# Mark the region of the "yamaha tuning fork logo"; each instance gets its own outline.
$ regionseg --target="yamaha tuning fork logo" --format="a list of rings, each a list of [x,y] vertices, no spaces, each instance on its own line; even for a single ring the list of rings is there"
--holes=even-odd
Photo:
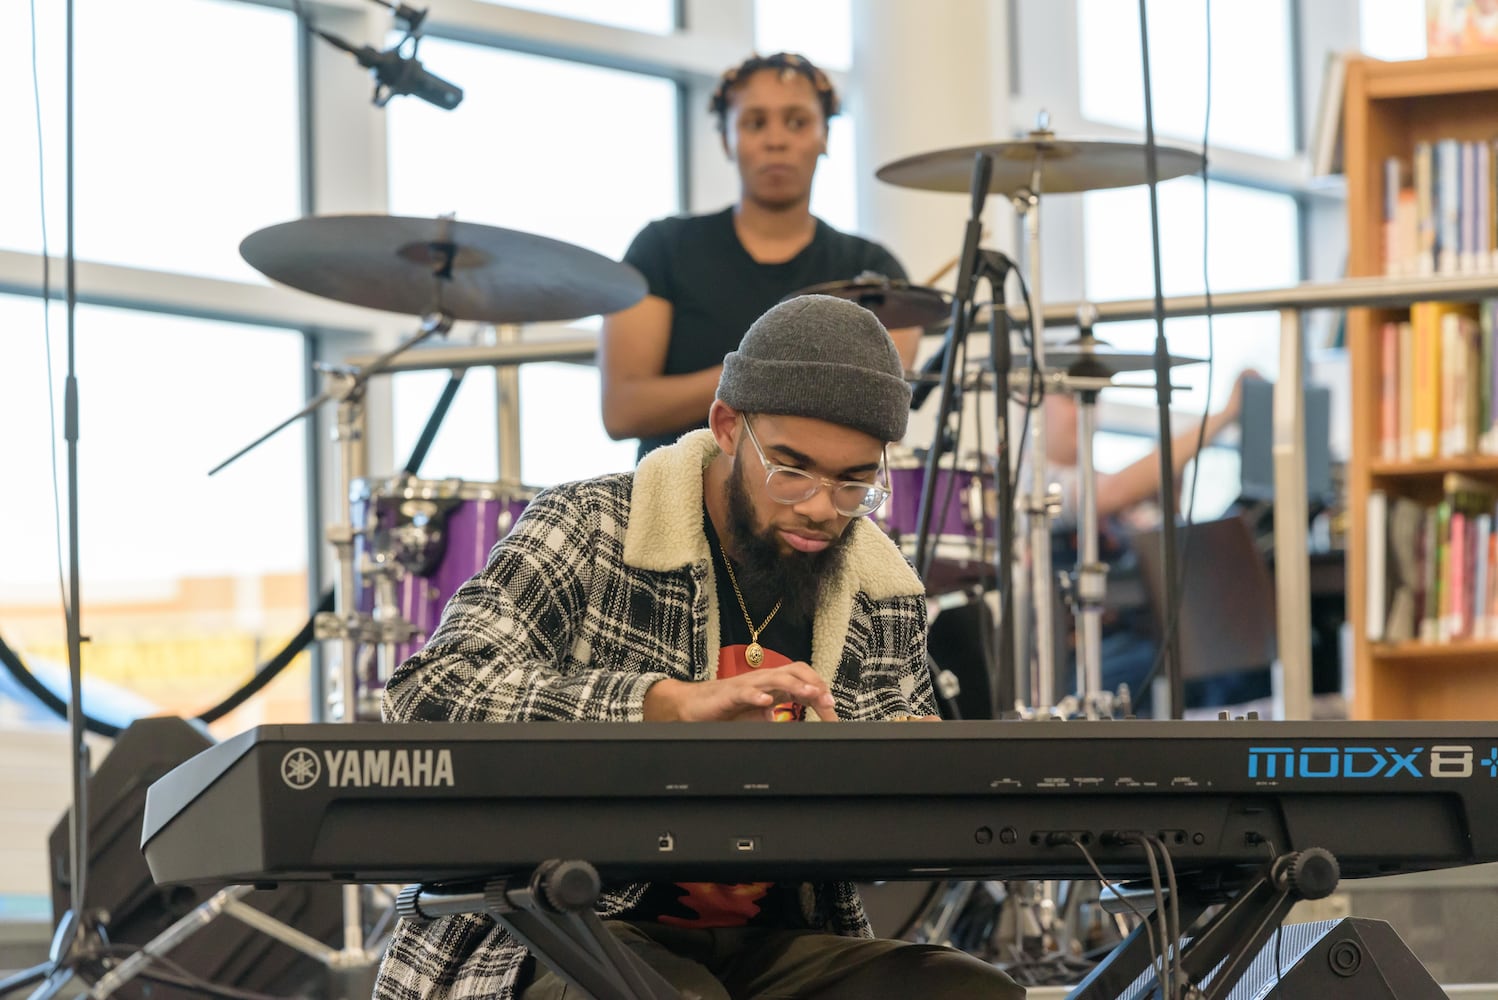
[[[304,747],[297,747],[286,754],[281,763],[281,775],[286,784],[293,789],[300,790],[312,787],[321,775],[321,765],[315,753]]]
[[[285,753],[280,765],[281,778],[289,788],[299,791],[314,788],[326,773],[326,785],[331,788],[362,787],[394,788],[403,787],[429,788],[454,785],[453,761],[449,749],[324,749],[320,753],[306,747],[296,747]]]

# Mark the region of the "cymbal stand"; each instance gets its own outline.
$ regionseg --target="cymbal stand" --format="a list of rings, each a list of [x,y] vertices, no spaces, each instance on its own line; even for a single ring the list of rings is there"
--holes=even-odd
[[[1099,558],[1096,473],[1093,458],[1093,436],[1095,429],[1097,390],[1086,390],[1078,394],[1079,498],[1078,527],[1080,546],[1072,590],[1076,609],[1077,691],[1088,718],[1096,718],[1097,702],[1102,693],[1101,652],[1101,618],[1106,590],[1107,567]]]
[[[339,484],[342,522],[328,525],[327,540],[333,546],[339,570],[334,589],[334,611],[321,613],[314,619],[314,635],[321,640],[337,641],[341,652],[336,686],[329,692],[329,705],[341,723],[357,723],[359,693],[358,672],[361,643],[384,644],[399,641],[394,635],[404,629],[406,622],[387,620],[376,621],[358,610],[354,549],[356,530],[351,524],[350,501],[354,481],[365,473],[363,447],[365,424],[364,389],[370,376],[384,370],[384,365],[397,354],[434,334],[446,334],[454,324],[451,315],[439,312],[425,316],[418,333],[356,373],[348,370],[332,371],[327,397],[339,400],[334,437],[339,447]],[[362,887],[356,883],[343,886],[344,944],[338,956],[348,964],[373,963],[374,956],[365,950]]]
[[[1035,660],[1031,666],[1030,701],[1033,706],[1047,711],[1054,703],[1055,661],[1053,587],[1050,535],[1051,523],[1060,510],[1060,496],[1049,489],[1046,464],[1044,406],[1041,398],[1030,415],[1032,479],[1030,496],[1025,508],[1029,530],[1032,600],[1035,612],[1034,638]],[[1031,298],[1028,317],[1032,332],[1032,363],[1037,372],[1045,373],[1043,295],[1040,238],[1040,203],[1043,154],[1036,151],[1029,187],[1016,192],[1011,200],[1025,227]],[[1030,138],[1041,141],[1055,137],[1047,127],[1048,116],[1042,111],[1038,128],[1029,133]]]
[[[1086,718],[1095,718],[1112,713],[1112,699],[1103,692],[1101,665],[1101,619],[1106,595],[1107,565],[1100,560],[1099,553],[1096,468],[1094,462],[1094,440],[1096,429],[1096,408],[1099,392],[1097,388],[1085,388],[1077,392],[1078,419],[1077,438],[1079,474],[1077,519],[1079,543],[1078,563],[1071,581],[1070,591],[1075,611],[1077,694]],[[1092,330],[1098,311],[1088,303],[1079,308],[1079,353],[1088,354],[1098,345]],[[1074,374],[1090,375],[1095,373],[1085,360],[1074,366]]]
[[[342,506],[341,521],[328,526],[326,536],[339,562],[334,591],[334,612],[323,612],[314,617],[314,637],[338,642],[341,653],[336,683],[328,693],[328,707],[340,722],[358,722],[358,675],[361,644],[385,642],[384,632],[403,629],[405,622],[377,621],[359,611],[355,570],[354,541],[365,528],[352,526],[351,505],[353,482],[364,475],[365,387],[372,376],[385,372],[391,359],[435,334],[444,335],[450,331],[455,318],[439,308],[423,316],[419,331],[360,369],[327,367],[328,387],[298,412],[209,471],[211,476],[299,418],[315,412],[325,401],[338,400],[334,438],[339,444],[339,494]],[[352,884],[343,886],[344,947],[319,956],[339,979],[338,996],[368,995],[379,952],[366,946],[363,925],[363,886]]]

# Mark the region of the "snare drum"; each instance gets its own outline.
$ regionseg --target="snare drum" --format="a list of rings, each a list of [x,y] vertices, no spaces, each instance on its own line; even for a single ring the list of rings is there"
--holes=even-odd
[[[993,486],[993,459],[970,454],[959,456],[955,470],[950,456],[944,456],[936,473],[936,486],[932,499],[932,516],[927,539],[935,561],[979,568],[992,563],[996,545],[996,493]],[[921,495],[926,476],[925,453],[892,445],[887,456],[892,495],[872,517],[909,558],[914,556]]]
[[[355,562],[360,611],[374,615],[376,622],[399,620],[411,625],[416,633],[396,646],[394,662],[376,670],[383,675],[418,650],[436,627],[444,607],[459,587],[484,566],[494,545],[507,534],[537,491],[514,484],[455,480],[430,481],[400,475],[384,481],[356,479],[351,490],[352,521],[358,531]],[[363,678],[372,689],[382,689],[387,676]]]

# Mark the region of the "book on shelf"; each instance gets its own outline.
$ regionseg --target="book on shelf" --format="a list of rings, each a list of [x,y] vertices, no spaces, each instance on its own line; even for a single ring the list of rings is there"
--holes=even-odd
[[[1392,275],[1427,276],[1437,274],[1487,274],[1498,269],[1498,138],[1466,139],[1447,137],[1431,141],[1417,141],[1407,156],[1387,155],[1381,163],[1381,261],[1384,273]]]
[[[1498,426],[1493,403],[1498,394],[1498,354],[1494,344],[1498,299],[1479,303],[1419,302],[1411,306],[1408,320],[1388,319],[1377,329],[1378,386],[1377,455],[1386,461],[1419,461],[1498,453]]]
[[[1432,57],[1484,50],[1498,49],[1498,8],[1487,2],[1475,3],[1471,0],[1426,0],[1427,54]]]
[[[1436,643],[1498,637],[1498,536],[1493,530],[1498,510],[1498,484],[1459,473],[1447,473],[1443,479],[1441,496],[1430,504],[1380,489],[1370,491],[1367,504],[1366,635],[1373,642],[1396,643],[1414,640]]]
[[[1357,50],[1329,50],[1324,60],[1319,103],[1308,146],[1312,176],[1319,177],[1338,175],[1343,172],[1343,109],[1347,61],[1360,55]]]

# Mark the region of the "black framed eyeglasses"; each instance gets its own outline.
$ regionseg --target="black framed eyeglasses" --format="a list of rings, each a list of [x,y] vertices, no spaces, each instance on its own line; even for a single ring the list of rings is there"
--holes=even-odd
[[[835,480],[820,476],[789,466],[772,463],[765,454],[746,415],[744,421],[748,435],[766,472],[766,491],[772,499],[781,504],[790,505],[806,501],[825,485],[830,488],[834,508],[845,517],[865,517],[877,510],[890,496],[891,491],[887,484],[887,456],[881,451],[878,480],[872,483],[853,480]]]

